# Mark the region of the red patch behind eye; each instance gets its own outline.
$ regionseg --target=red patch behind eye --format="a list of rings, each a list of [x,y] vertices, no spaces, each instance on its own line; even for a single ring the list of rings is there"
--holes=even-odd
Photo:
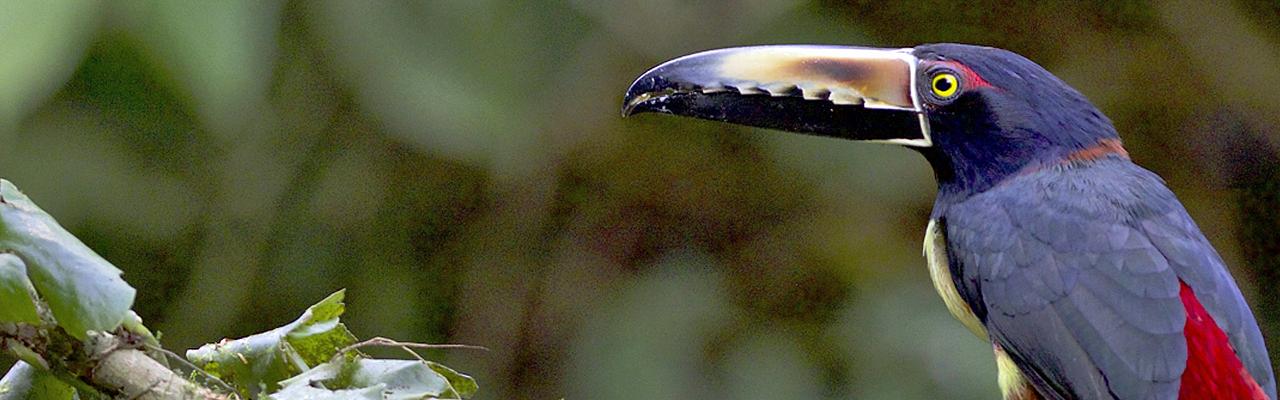
[[[1181,384],[1178,398],[1182,400],[1242,399],[1253,400],[1267,400],[1267,395],[1246,369],[1231,346],[1225,334],[1203,307],[1193,292],[1183,281],[1181,285],[1180,296],[1186,312],[1186,321],[1184,329],[1188,352],[1187,364],[1181,379]]]
[[[945,65],[958,72],[959,72],[969,88],[973,88],[994,87],[975,71],[960,62],[947,60],[948,61],[938,61],[937,64]]]

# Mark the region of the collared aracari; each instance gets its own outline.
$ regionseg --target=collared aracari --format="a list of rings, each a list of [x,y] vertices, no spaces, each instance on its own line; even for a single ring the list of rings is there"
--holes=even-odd
[[[623,115],[655,112],[853,140],[900,144],[916,150],[933,166],[939,190],[928,225],[924,249],[933,284],[951,313],[980,338],[991,343],[999,372],[998,384],[1005,399],[1276,399],[1276,382],[1256,320],[1223,261],[1159,176],[1131,162],[1111,121],[1078,92],[1034,62],[1007,50],[969,45],[934,44],[902,49],[785,45],[731,48],[697,53],[665,62],[638,77],[624,95]]]

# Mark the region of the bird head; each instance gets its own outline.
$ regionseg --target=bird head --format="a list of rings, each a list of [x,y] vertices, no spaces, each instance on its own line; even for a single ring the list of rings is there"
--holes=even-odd
[[[902,49],[793,45],[756,46],[704,51],[668,61],[641,75],[625,93],[623,116],[646,112],[665,113],[745,125],[854,140],[898,144],[919,150],[930,161],[938,178],[942,195],[964,197],[981,192],[1022,171],[1124,152],[1112,124],[1084,96],[1035,63],[1015,53],[995,48],[955,44],[934,44]]]

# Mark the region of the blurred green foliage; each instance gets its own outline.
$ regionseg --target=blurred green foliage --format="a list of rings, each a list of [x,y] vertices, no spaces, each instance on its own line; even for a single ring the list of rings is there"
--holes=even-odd
[[[948,40],[1006,47],[1038,61],[1093,99],[1116,123],[1136,160],[1165,176],[1235,271],[1272,338],[1280,337],[1280,300],[1272,289],[1280,266],[1247,250],[1252,217],[1231,204],[1244,193],[1230,176],[1235,155],[1280,147],[1280,15],[1275,2],[917,2],[763,0],[711,2],[537,1],[229,1],[209,2],[51,0],[0,2],[0,6],[0,176],[12,180],[75,234],[116,265],[139,291],[135,309],[177,349],[288,323],[310,301],[345,286],[351,293],[349,324],[356,335],[483,345],[494,351],[438,354],[482,383],[481,398],[632,398],[638,391],[656,398],[994,398],[996,391],[990,349],[949,318],[930,288],[918,245],[932,200],[932,178],[924,162],[909,151],[660,117],[618,118],[619,100],[630,80],[657,62],[705,48],[764,43],[828,43],[899,47]],[[1256,147],[1220,149],[1237,140],[1231,131],[1257,138]]]

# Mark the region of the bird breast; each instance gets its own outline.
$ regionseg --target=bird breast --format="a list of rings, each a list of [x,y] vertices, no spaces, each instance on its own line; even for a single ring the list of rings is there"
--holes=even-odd
[[[936,220],[930,220],[926,230],[926,236],[924,242],[924,252],[927,262],[931,280],[935,289],[952,315],[982,340],[988,340],[987,332],[982,324],[958,292],[952,275],[947,254],[945,234],[941,224]]]

